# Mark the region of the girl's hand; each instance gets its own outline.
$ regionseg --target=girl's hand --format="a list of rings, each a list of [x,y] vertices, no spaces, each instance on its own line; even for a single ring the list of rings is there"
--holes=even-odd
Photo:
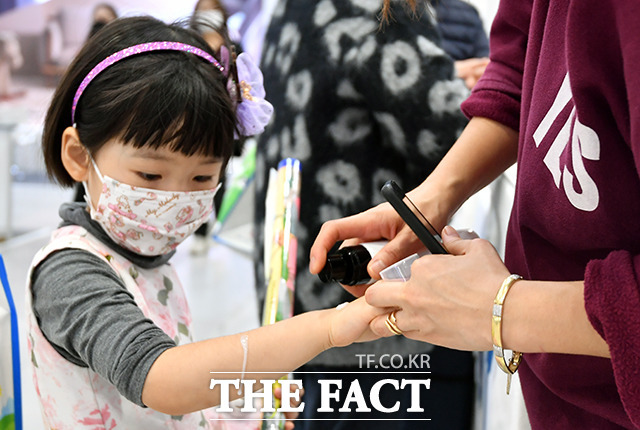
[[[345,240],[345,246],[365,242],[383,239],[388,239],[389,243],[379,251],[369,264],[368,269],[369,274],[375,279],[380,279],[379,272],[386,267],[419,250],[425,248],[388,202],[384,203],[366,211],[349,217],[329,221],[324,223],[310,251],[310,260],[309,269],[312,274],[318,274],[325,265],[328,252],[337,241]],[[356,297],[362,296],[367,288],[362,286],[342,286]]]
[[[330,310],[329,343],[329,347],[340,347],[349,345],[355,342],[363,342],[378,339],[380,336],[372,332],[370,328],[371,321],[377,316],[383,314],[387,310],[374,307],[367,304],[363,297],[355,300],[347,304],[340,305],[336,309]]]
[[[453,228],[445,227],[442,235],[446,247],[452,255],[427,255],[417,260],[411,267],[411,279],[405,283],[385,281],[378,282],[365,291],[368,304],[379,307],[400,309],[395,314],[398,327],[406,337],[461,350],[488,350],[492,348],[491,327],[493,300],[502,282],[509,274],[496,251],[488,241],[480,239],[462,240]],[[372,320],[372,331],[381,336],[393,335],[385,324],[388,312]]]

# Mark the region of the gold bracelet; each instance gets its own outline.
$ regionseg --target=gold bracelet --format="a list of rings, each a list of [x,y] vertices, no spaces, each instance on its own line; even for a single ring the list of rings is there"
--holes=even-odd
[[[517,370],[521,362],[522,353],[513,350],[510,360],[506,358],[502,344],[502,337],[501,333],[502,325],[502,318],[504,301],[510,289],[515,282],[522,279],[520,275],[512,274],[505,279],[502,284],[495,297],[493,307],[491,335],[492,333],[493,350],[498,367],[508,375],[507,386],[507,394],[509,394],[511,377]]]

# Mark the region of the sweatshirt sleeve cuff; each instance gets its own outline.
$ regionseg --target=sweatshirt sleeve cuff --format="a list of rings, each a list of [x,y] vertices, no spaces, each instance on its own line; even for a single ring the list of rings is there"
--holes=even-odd
[[[462,111],[468,118],[477,117],[482,117],[494,120],[515,130],[519,130],[520,110],[520,102],[505,94],[499,91],[487,89],[474,89],[470,97],[465,100],[461,106]]]
[[[640,291],[638,275],[640,271],[640,256],[634,256],[625,251],[614,251],[603,260],[593,260],[588,264],[585,275],[584,295],[586,311],[591,324],[607,343],[609,347],[615,380],[624,408],[635,425],[640,425]]]

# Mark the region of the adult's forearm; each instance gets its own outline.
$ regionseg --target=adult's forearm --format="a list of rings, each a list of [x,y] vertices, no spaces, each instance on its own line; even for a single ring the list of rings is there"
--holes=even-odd
[[[476,192],[488,185],[517,160],[518,132],[495,121],[486,118],[474,117],[469,123],[457,141],[428,178],[418,187],[409,193],[410,197],[419,205],[432,220],[436,228],[440,229],[463,203]]]
[[[588,320],[584,302],[584,281],[564,282],[518,281],[512,288],[505,302],[502,327],[503,343],[506,348],[527,352],[543,352],[577,354],[608,357],[610,352],[605,341],[596,331]]]

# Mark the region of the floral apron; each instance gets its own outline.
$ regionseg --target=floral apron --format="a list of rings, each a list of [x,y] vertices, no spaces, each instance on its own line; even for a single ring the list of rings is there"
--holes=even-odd
[[[103,259],[120,277],[144,314],[173,339],[179,345],[191,342],[191,316],[183,289],[172,266],[167,264],[151,269],[139,268],[88,233],[83,227],[67,226],[54,231],[51,242],[37,253],[32,263],[28,280],[26,300],[28,335],[28,348],[30,352],[35,386],[47,428],[63,430],[88,429],[95,430],[110,429],[218,429],[257,428],[258,423],[247,421],[224,421],[212,409],[179,416],[171,416],[134,404],[119,393],[113,384],[88,368],[78,366],[68,361],[56,351],[41,332],[32,309],[30,277],[32,270],[52,252],[63,249],[72,248],[85,250]]]

